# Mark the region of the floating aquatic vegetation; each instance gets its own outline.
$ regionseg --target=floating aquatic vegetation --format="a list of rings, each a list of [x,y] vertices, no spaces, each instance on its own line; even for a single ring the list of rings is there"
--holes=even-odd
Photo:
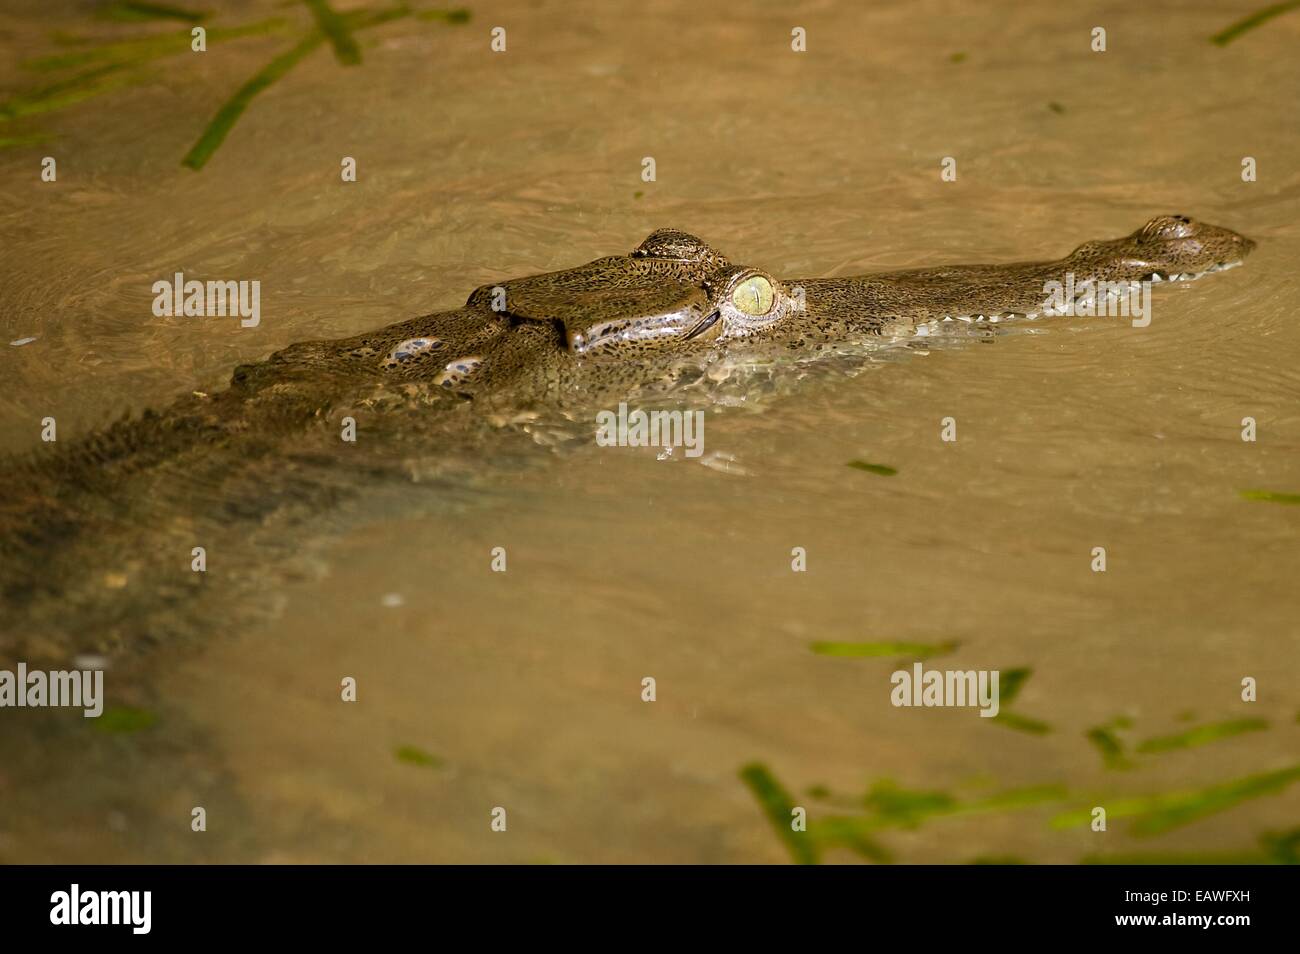
[[[1238,493],[1245,500],[1295,505],[1300,505],[1300,493],[1291,493],[1252,489],[1250,490],[1243,490]]]
[[[0,136],[0,149],[5,148],[12,148],[38,144],[49,141],[52,137],[48,134],[42,133],[30,133],[26,134],[13,136]]]
[[[0,122],[59,109],[124,86],[133,81],[135,77],[127,72],[129,65],[122,63],[111,63],[95,67],[28,93],[20,93],[0,104]]]
[[[960,646],[959,641],[948,641],[937,644],[886,641],[872,642],[843,642],[820,641],[809,644],[812,652],[822,655],[838,657],[858,658],[903,657],[910,659],[922,660],[950,653]]]
[[[751,763],[740,770],[739,776],[753,794],[763,812],[772,825],[778,836],[786,846],[795,862],[799,864],[816,864],[818,859],[816,848],[809,833],[794,831],[791,826],[794,807],[792,798],[780,785],[769,770],[760,763]]]
[[[1281,833],[1265,833],[1258,838],[1259,850],[1248,850],[1228,853],[1212,852],[1191,854],[1171,853],[1129,853],[1085,856],[1080,863],[1091,865],[1213,865],[1300,864],[1300,827]]]
[[[1019,810],[1066,799],[1068,793],[1064,786],[1051,784],[1011,789],[985,797],[963,801],[946,792],[903,789],[887,779],[875,783],[861,800],[867,814],[860,816],[834,816],[810,819],[809,826],[820,846],[843,845],[862,853],[854,843],[874,844],[868,836],[886,829],[915,829],[930,819]],[[875,845],[874,852],[887,858],[887,852]]]
[[[119,0],[96,9],[95,15],[98,19],[120,22],[144,22],[160,20],[171,20],[195,24],[202,23],[212,15],[209,11],[191,10],[176,6],[129,0]]]
[[[1289,864],[1300,864],[1300,826],[1280,833],[1267,832],[1260,836],[1259,841],[1266,854],[1280,863]]]
[[[324,41],[324,36],[319,33],[313,33],[290,50],[278,56],[243,85],[218,111],[198,140],[182,160],[182,164],[194,170],[201,169],[224,140],[254,97],[288,72],[295,65]]]
[[[339,63],[343,65],[358,65],[361,61],[361,52],[356,40],[344,18],[330,7],[327,0],[304,0],[305,5],[310,9],[322,33],[329,39]]]
[[[470,22],[472,12],[465,8],[453,8],[451,9],[430,9],[417,11],[415,15],[417,19],[425,21],[438,21],[458,25]]]
[[[93,722],[94,727],[101,731],[112,733],[133,733],[150,728],[158,721],[155,713],[143,709],[131,707],[107,707]]]
[[[872,463],[860,460],[849,461],[847,466],[867,472],[883,476],[892,476],[898,473],[897,469],[887,465]]]
[[[1003,705],[1011,704],[1032,674],[1032,669],[1025,667],[1020,667],[1002,671],[1000,677],[1000,700]]]
[[[1033,670],[1025,667],[1001,670],[999,680],[999,713],[988,720],[1008,728],[1032,734],[1045,734],[1051,731],[1050,725],[1040,720],[1009,711],[1008,708],[1019,694],[1025,683],[1032,674]]]
[[[907,828],[916,828],[922,820],[931,815],[951,813],[958,804],[952,795],[938,791],[903,790],[890,780],[882,780],[873,785],[863,799],[864,806],[876,816],[875,825],[882,827],[888,825]]]
[[[191,51],[193,25],[209,20],[210,13],[171,5],[125,0],[103,8],[103,18],[123,22],[185,22],[184,30],[104,41],[95,37],[56,34],[55,41],[72,49],[28,59],[22,66],[41,73],[79,69],[84,71],[30,93],[21,93],[0,104],[0,121],[62,108],[121,87],[140,82],[149,75],[141,68],[150,61]],[[356,32],[406,17],[449,24],[464,24],[470,21],[470,12],[463,8],[415,10],[403,3],[380,9],[361,9],[338,13],[324,0],[303,0],[303,4],[312,14],[314,26],[290,49],[281,53],[244,83],[220,109],[182,160],[182,165],[197,170],[203,167],[257,94],[282,77],[317,47],[328,40],[341,64],[354,65],[362,60]],[[293,23],[281,16],[233,26],[205,28],[205,41],[209,44],[251,37],[281,35],[290,29]],[[30,134],[0,138],[0,148],[45,141],[47,134]]]
[[[892,860],[891,853],[874,838],[881,830],[914,829],[934,818],[1019,810],[1066,799],[1068,793],[1064,786],[1051,784],[1005,790],[986,797],[963,801],[946,792],[903,789],[890,780],[879,780],[862,796],[851,800],[835,799],[846,811],[861,807],[862,814],[838,814],[807,817],[807,832],[796,832],[791,827],[792,813],[796,807],[792,798],[763,764],[753,763],[741,769],[740,775],[796,862],[803,864],[818,864],[824,849],[844,848],[870,861],[884,864]],[[823,786],[817,786],[815,797],[828,799],[834,796]]]
[[[843,847],[865,859],[877,863],[884,864],[891,863],[893,859],[891,853],[876,841],[866,835],[855,819],[834,816],[817,821],[811,829],[814,839],[815,850],[819,853],[821,848]]]
[[[810,644],[811,651],[820,655],[843,658],[874,658],[891,657],[919,661],[951,653],[962,644],[956,640],[935,644],[930,644],[899,641],[878,641],[864,642],[842,641],[817,641]],[[1031,669],[1021,667],[999,672],[999,713],[989,719],[1005,727],[1032,734],[1046,734],[1052,729],[1043,721],[1007,710],[1031,674]]]
[[[1009,790],[983,798],[963,801],[943,791],[906,790],[887,780],[877,782],[861,799],[865,814],[810,817],[806,834],[789,829],[794,802],[766,768],[755,762],[740,773],[798,863],[817,863],[824,849],[842,846],[874,861],[889,861],[889,852],[870,837],[885,829],[915,829],[930,819],[1019,810],[1065,800],[1069,796],[1065,786],[1049,784]],[[1133,818],[1132,831],[1141,836],[1158,834],[1235,806],[1245,800],[1281,792],[1300,777],[1300,765],[1277,771],[1255,775],[1198,790],[1101,801],[1109,818]],[[1261,836],[1264,855],[1244,854],[1227,856],[1087,856],[1083,864],[1130,863],[1300,863],[1300,828],[1277,835]],[[1087,825],[1092,819],[1093,804],[1059,814],[1050,820],[1051,827],[1060,829]]]
[[[343,34],[350,40],[352,33],[409,16],[414,12],[407,5],[400,4],[383,10],[354,10],[341,14],[334,13],[329,27],[321,26],[303,39],[293,48],[270,61],[236,92],[218,112],[180,163],[191,169],[201,169],[225,139],[254,96],[281,78],[328,38],[334,43],[335,52],[343,62],[348,53],[338,51]],[[466,22],[461,19],[447,19],[447,22]],[[356,53],[358,63],[361,52]]]
[[[1232,807],[1246,800],[1278,793],[1300,778],[1300,764],[1284,769],[1250,776],[1198,790],[1127,798],[1101,803],[1110,818],[1133,818],[1132,831],[1140,836],[1158,834]],[[1052,820],[1053,827],[1064,828],[1086,825],[1091,821],[1093,805],[1063,813]]]
[[[176,20],[194,24],[200,23],[209,18],[210,13],[203,11],[195,11],[174,6],[129,0],[118,0],[96,10],[96,15],[102,19],[123,22],[133,22],[157,20]]]
[[[806,794],[820,803],[808,817],[805,834],[789,830],[794,802],[765,766],[754,762],[740,773],[798,862],[815,864],[827,848],[842,847],[872,861],[889,862],[891,853],[875,839],[882,830],[913,830],[932,820],[975,814],[1017,811],[1054,802],[1078,806],[1057,812],[1047,823],[1055,830],[1089,825],[1096,807],[1103,806],[1109,819],[1131,819],[1130,832],[1142,836],[1158,834],[1229,809],[1245,801],[1281,792],[1300,779],[1300,765],[1248,776],[1194,790],[1119,797],[1092,795],[1084,802],[1063,784],[1042,784],[1004,790],[983,797],[963,798],[939,789],[905,789],[888,779],[877,780],[861,796],[835,794],[823,784],[807,788]],[[1145,855],[1094,855],[1083,858],[1085,864],[1145,863],[1300,863],[1300,831],[1299,827],[1279,834],[1267,833],[1260,838],[1263,853],[1241,852],[1211,856]],[[1145,750],[1151,752],[1186,747],[1266,727],[1262,720],[1240,719],[1200,727],[1178,735],[1149,740]],[[1131,728],[1131,721],[1122,715],[1086,733],[1105,758],[1127,762],[1122,745],[1112,730]],[[1008,701],[1016,697],[1032,670],[1008,670]],[[971,863],[1022,863],[1019,859],[994,855],[974,858]]]
[[[394,756],[399,762],[411,765],[428,768],[439,768],[444,764],[444,760],[415,746],[403,745],[395,749]]]
[[[41,72],[55,72],[80,68],[78,72],[29,92],[19,93],[0,104],[0,122],[66,108],[88,99],[145,81],[150,75],[145,67],[151,61],[160,57],[176,55],[189,50],[191,37],[188,31],[100,43],[90,38],[63,36],[55,37],[59,42],[79,47],[74,51],[42,57],[24,62],[23,67]],[[242,26],[208,31],[208,41],[212,42],[273,33],[288,26],[287,20],[276,18]],[[34,133],[7,137],[0,141],[0,146],[28,145],[51,138],[47,133]]]
[[[1132,768],[1132,763],[1124,756],[1123,745],[1110,726],[1098,726],[1086,731],[1085,736],[1100,753],[1107,768],[1119,770]]]
[[[1057,101],[1052,101],[1047,104],[1048,109],[1058,114],[1062,114],[1066,112],[1065,107]]]
[[[292,49],[274,59],[242,86],[220,110],[182,161],[183,165],[195,170],[202,168],[256,95],[289,72],[293,67],[325,41],[329,35],[325,29],[319,27],[304,38]],[[404,4],[381,10],[361,10],[335,15],[339,22],[338,30],[346,31],[349,38],[353,32],[373,27],[409,16],[414,12]]]
[[[1012,712],[1004,712],[1000,711],[997,716],[991,717],[990,721],[1015,730],[1031,734],[1048,734],[1051,730],[1051,726],[1040,720]]]
[[[1147,739],[1138,744],[1137,751],[1144,753],[1155,753],[1194,747],[1247,732],[1265,729],[1270,725],[1264,718],[1242,718],[1198,727],[1176,734]]]
[[[149,60],[191,52],[192,35],[189,29],[178,31],[112,41],[62,53],[48,55],[24,61],[22,65],[26,68],[39,71],[53,71],[99,63],[138,64]],[[226,28],[206,28],[206,43],[211,44],[248,37],[274,35],[286,31],[290,24],[287,20],[277,17]],[[85,43],[77,38],[64,37],[63,42]]]
[[[1287,0],[1287,2],[1277,3],[1263,8],[1232,24],[1209,39],[1215,45],[1226,46],[1242,34],[1260,26],[1266,22],[1283,13],[1300,6],[1300,0]]]

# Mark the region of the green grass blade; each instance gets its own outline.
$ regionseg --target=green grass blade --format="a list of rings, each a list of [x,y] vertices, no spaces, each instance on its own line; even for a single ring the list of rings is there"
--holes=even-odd
[[[858,820],[837,816],[832,816],[817,820],[813,827],[818,846],[831,846],[842,845],[867,860],[880,864],[889,864],[892,860],[891,855],[885,848],[865,834]]]
[[[1264,8],[1232,24],[1219,33],[1211,37],[1211,42],[1220,46],[1225,46],[1244,33],[1257,27],[1279,15],[1300,6],[1300,0],[1288,0],[1288,2],[1277,3]]]
[[[938,644],[929,644],[906,642],[841,642],[819,641],[810,644],[810,649],[816,654],[836,657],[857,658],[900,657],[922,660],[950,653],[961,644],[957,641],[950,641]]]
[[[206,11],[193,11],[178,7],[135,0],[119,0],[98,10],[96,15],[103,19],[121,22],[136,22],[158,20],[176,20],[193,24],[200,24],[211,15]]]
[[[199,139],[183,159],[182,164],[194,170],[201,169],[224,140],[249,104],[258,94],[285,75],[296,65],[325,41],[326,37],[322,31],[315,30],[290,50],[276,57],[248,81],[223,105]],[[384,10],[374,11],[354,11],[342,17],[350,30],[358,30],[380,25],[410,15],[411,9],[402,4]]]
[[[78,67],[96,63],[137,63],[162,57],[190,52],[192,39],[191,32],[187,30],[100,44],[88,48],[40,57],[23,62],[25,68],[41,71],[51,71]],[[207,29],[206,39],[209,44],[252,36],[274,35],[283,31],[288,24],[283,18],[272,18],[235,27]]]
[[[739,776],[754,796],[763,812],[797,864],[818,864],[818,856],[811,833],[794,831],[791,827],[794,806],[792,798],[777,781],[767,767],[759,763],[751,763],[740,770]]]
[[[13,136],[0,136],[0,149],[9,148],[16,148],[43,143],[53,139],[51,135],[40,132]]]
[[[98,66],[28,93],[18,94],[0,104],[0,122],[59,109],[127,85],[135,80],[138,74],[126,74],[129,65],[120,63]]]
[[[887,465],[872,463],[861,460],[854,460],[849,462],[847,466],[859,470],[882,476],[892,476],[898,473],[897,469]]]
[[[303,0],[312,13],[320,29],[329,40],[334,50],[336,58],[342,65],[349,66],[361,64],[361,52],[348,24],[340,15],[331,8],[326,0]]]
[[[1119,770],[1131,768],[1132,764],[1124,755],[1123,744],[1110,726],[1096,726],[1085,733],[1087,739],[1098,751],[1102,757],[1105,767],[1114,770]]]
[[[1065,787],[1057,784],[1047,784],[1004,790],[985,797],[963,802],[946,792],[903,789],[887,779],[874,784],[862,798],[862,804],[870,813],[864,818],[841,820],[845,824],[851,824],[865,832],[888,828],[916,829],[923,823],[936,818],[1016,811],[1066,799],[1068,792]]]
[[[1033,670],[1025,667],[1019,667],[1000,671],[999,682],[999,703],[1002,708],[1011,704],[1018,695],[1024,685],[1032,675]]]
[[[1277,503],[1291,505],[1300,505],[1300,494],[1251,489],[1239,491],[1240,496],[1245,500]]]
[[[224,140],[254,97],[286,74],[298,63],[323,43],[324,35],[314,32],[290,50],[276,57],[241,87],[220,109],[198,140],[182,160],[182,165],[197,171],[204,166]]]
[[[394,756],[397,761],[414,766],[428,768],[438,768],[443,766],[444,760],[417,747],[403,744],[394,750]]]
[[[100,731],[118,734],[139,732],[153,727],[158,721],[156,714],[147,710],[126,706],[106,708],[99,717],[93,720],[94,728]]]
[[[1032,734],[1049,734],[1052,728],[1043,721],[1011,712],[1001,711],[995,716],[991,717],[988,721],[1014,730]]]
[[[449,24],[458,25],[470,22],[471,18],[471,11],[465,8],[454,8],[452,9],[431,9],[418,11],[415,15],[418,20],[429,21],[440,21]]]
[[[1202,726],[1177,734],[1146,739],[1137,746],[1137,750],[1142,753],[1157,753],[1194,747],[1247,732],[1262,730],[1268,727],[1267,720],[1260,718],[1244,718]]]
[[[1140,835],[1154,835],[1192,822],[1209,815],[1229,809],[1246,800],[1280,792],[1300,778],[1300,764],[1273,772],[1250,776],[1198,790],[1124,799],[1102,804],[1109,818],[1134,818],[1133,833]],[[1076,827],[1090,823],[1092,808],[1086,807],[1065,812],[1055,817],[1051,823],[1054,828]]]

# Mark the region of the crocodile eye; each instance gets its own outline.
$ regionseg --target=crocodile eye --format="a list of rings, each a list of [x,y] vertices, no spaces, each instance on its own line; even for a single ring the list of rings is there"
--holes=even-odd
[[[774,299],[774,290],[770,282],[762,276],[753,276],[738,284],[732,293],[731,299],[734,307],[743,314],[755,317],[766,315],[771,309]]]
[[[1197,233],[1196,224],[1189,217],[1181,215],[1161,216],[1151,220],[1142,230],[1143,237],[1156,240],[1173,240],[1191,237]]]

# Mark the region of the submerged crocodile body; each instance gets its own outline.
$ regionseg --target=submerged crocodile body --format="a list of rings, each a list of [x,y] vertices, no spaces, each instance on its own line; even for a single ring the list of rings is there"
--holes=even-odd
[[[1178,216],[1161,216],[1124,238],[1086,243],[1060,260],[996,265],[948,266],[825,279],[779,279],[759,269],[735,264],[703,241],[679,230],[657,230],[631,253],[603,258],[574,268],[480,287],[460,309],[427,315],[347,339],[296,344],[234,372],[229,389],[212,395],[198,393],[44,456],[10,464],[0,516],[0,602],[11,608],[43,606],[28,629],[42,635],[34,651],[58,651],[63,618],[91,615],[104,630],[96,648],[113,649],[130,638],[132,604],[109,608],[101,584],[73,585],[88,563],[104,559],[101,531],[114,529],[121,560],[140,547],[188,547],[201,529],[210,539],[232,524],[264,526],[276,520],[300,521],[351,491],[337,475],[348,467],[409,473],[410,458],[434,446],[442,459],[476,447],[486,431],[556,413],[581,421],[580,411],[609,406],[706,366],[720,355],[757,353],[807,357],[904,326],[952,319],[999,319],[1040,314],[1049,283],[1115,283],[1188,279],[1241,263],[1255,243],[1229,230]],[[339,441],[339,420],[352,417],[368,451],[360,455]],[[183,572],[165,601],[184,601],[196,575]],[[12,633],[0,633],[0,658],[20,644]]]
[[[1076,289],[1100,282],[1119,284],[1149,280],[1186,280],[1239,264],[1255,244],[1232,231],[1179,216],[1161,216],[1121,240],[1087,242],[1062,259],[1043,262],[925,268],[841,278],[780,280],[757,268],[736,265],[700,239],[673,229],[657,230],[630,254],[605,257],[574,268],[479,287],[460,309],[431,314],[346,339],[300,343],[277,352],[261,363],[236,368],[227,392],[183,398],[161,416],[174,443],[230,439],[261,425],[280,428],[297,419],[305,425],[366,395],[404,389],[466,400],[503,417],[538,406],[590,405],[594,400],[629,395],[655,377],[726,351],[773,350],[805,354],[878,335],[897,323],[919,324],[946,319],[1034,317],[1043,310],[1046,286],[1070,276]],[[154,417],[145,421],[144,432],[159,439],[152,451],[129,440],[130,454],[153,458],[172,451]],[[103,440],[96,451],[102,463],[120,456]]]

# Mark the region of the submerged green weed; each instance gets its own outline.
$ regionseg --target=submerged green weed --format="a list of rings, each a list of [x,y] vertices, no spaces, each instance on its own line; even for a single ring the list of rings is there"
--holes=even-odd
[[[222,106],[196,142],[182,160],[182,164],[194,170],[201,169],[227,136],[254,97],[290,71],[293,67],[322,43],[325,37],[319,33],[313,33],[290,50],[279,55],[251,78]]]
[[[797,862],[816,864],[827,849],[845,848],[865,859],[881,863],[892,860],[890,851],[877,840],[882,831],[911,830],[938,819],[1016,811],[1057,802],[1061,807],[1046,822],[1055,830],[1089,826],[1097,807],[1104,808],[1108,819],[1128,819],[1130,832],[1137,836],[1157,835],[1227,810],[1254,799],[1279,794],[1300,779],[1300,764],[1246,776],[1192,790],[1125,796],[1071,794],[1063,784],[1043,784],[1007,789],[979,797],[962,797],[941,789],[907,789],[888,779],[879,779],[858,796],[835,794],[822,784],[809,787],[805,793],[818,802],[806,817],[807,832],[793,832],[790,825],[795,801],[764,765],[752,762],[739,773]],[[1262,850],[1202,856],[1157,854],[1091,855],[1082,860],[1089,864],[1134,863],[1300,863],[1300,833],[1300,828],[1260,837]],[[1194,747],[1268,727],[1266,719],[1243,718],[1202,725],[1177,734],[1147,738],[1135,750],[1149,756]],[[1123,715],[1084,733],[1111,768],[1133,768],[1116,730],[1131,728],[1131,721]],[[1014,700],[1031,673],[1028,669],[1008,670],[1006,700]],[[971,863],[1021,863],[1021,859],[993,854],[976,858]]]
[[[847,466],[859,470],[882,476],[893,476],[898,473],[897,469],[887,465],[872,463],[861,460],[851,460]]]
[[[1133,818],[1132,831],[1138,835],[1158,834],[1228,809],[1247,800],[1278,793],[1300,778],[1300,764],[1284,769],[1250,776],[1196,790],[1134,797],[1098,802],[1106,811],[1108,818]],[[1089,824],[1093,806],[1089,805],[1060,814],[1051,821],[1054,828],[1066,828]]]
[[[1130,727],[1131,723],[1126,717],[1119,717],[1104,725],[1094,727],[1085,733],[1085,737],[1100,753],[1107,768],[1118,770],[1131,768],[1133,764],[1124,754],[1124,745],[1114,730]]]
[[[1276,3],[1263,8],[1232,24],[1210,38],[1211,42],[1224,47],[1241,35],[1264,24],[1275,17],[1292,9],[1300,7],[1300,0],[1287,0],[1287,2]]]
[[[443,759],[414,746],[404,745],[395,749],[394,754],[396,760],[405,764],[428,768],[440,768],[444,763]]]
[[[93,720],[94,727],[100,731],[117,734],[134,733],[150,728],[158,722],[157,715],[150,711],[138,708],[122,706],[105,708],[98,718]]]
[[[1238,735],[1247,732],[1267,729],[1269,722],[1261,718],[1242,718],[1198,727],[1176,734],[1147,739],[1138,744],[1137,751],[1143,753],[1157,753],[1180,749],[1190,748]]]
[[[311,11],[321,32],[328,38],[334,49],[336,58],[341,65],[358,65],[361,61],[360,49],[349,25],[345,18],[334,11],[326,0],[303,0]]]
[[[1018,731],[1034,734],[1045,734],[1051,731],[1050,726],[1043,721],[1007,710],[1019,694],[1025,684],[1032,674],[1033,670],[1024,666],[1001,671],[999,679],[999,713],[987,721]]]
[[[158,20],[174,20],[194,24],[201,23],[210,16],[209,12],[190,10],[176,6],[133,0],[117,0],[98,9],[96,15],[101,19],[122,22],[136,22]]]
[[[27,92],[19,93],[0,103],[0,122],[62,109],[87,99],[148,79],[151,74],[145,69],[152,61],[192,51],[194,25],[207,22],[210,13],[168,4],[122,0],[99,9],[99,19],[131,23],[185,23],[184,29],[124,38],[105,39],[56,33],[54,40],[67,49],[25,60],[22,67],[40,73],[74,73]],[[243,83],[221,107],[181,161],[185,167],[199,171],[208,161],[258,94],[285,76],[320,45],[329,42],[339,63],[356,66],[362,59],[356,32],[408,17],[424,22],[463,24],[470,20],[470,12],[464,8],[416,10],[402,2],[386,8],[336,11],[327,0],[302,0],[302,6],[311,13],[312,26],[287,50],[280,53]],[[204,45],[248,38],[287,35],[294,23],[280,16],[228,27],[204,27]],[[23,145],[46,140],[49,136],[34,132],[0,137],[0,147]]]
[[[795,806],[791,797],[762,763],[751,763],[740,770],[740,778],[753,794],[764,814],[796,863],[801,864],[816,864],[819,860],[815,845],[809,833],[796,831],[791,826]]]
[[[1240,496],[1245,500],[1276,503],[1288,505],[1300,505],[1300,493],[1291,493],[1254,489],[1239,491]]]

